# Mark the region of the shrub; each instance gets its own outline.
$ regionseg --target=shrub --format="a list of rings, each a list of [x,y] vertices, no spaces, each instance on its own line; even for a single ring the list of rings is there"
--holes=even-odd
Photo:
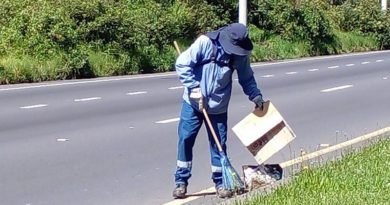
[[[258,0],[258,6],[254,9],[257,9],[251,13],[251,19],[255,21],[252,23],[262,29],[269,30],[273,34],[277,35],[281,35],[283,38],[291,40],[293,39],[300,38],[302,28],[298,24],[298,13],[291,1],[285,0],[278,1],[270,0]]]
[[[141,73],[162,72],[172,70],[176,55],[172,42],[177,40],[185,46],[190,43],[199,35],[237,20],[238,1],[234,0],[94,0],[87,1],[78,0],[2,0],[0,7],[0,74],[1,83],[16,82],[19,75],[21,82],[92,77]],[[390,48],[390,19],[380,12],[379,5],[375,0],[358,0],[354,1],[334,0],[334,7],[326,0],[303,1],[277,0],[258,0],[249,2],[249,22],[254,25],[250,27],[252,40],[257,44],[253,53],[253,60],[277,59],[311,55],[339,53],[340,43],[349,42],[335,38],[334,30],[353,31],[359,36],[370,36],[368,42],[372,42],[370,37],[374,35],[381,48]],[[29,60],[31,61],[31,70],[25,69]],[[41,66],[48,66],[50,72],[46,72]],[[364,47],[368,45],[358,44]]]
[[[340,19],[338,27],[343,31],[349,32],[354,31],[358,32],[362,34],[374,34],[380,43],[381,48],[390,48],[390,21],[389,16],[381,12],[380,4],[374,0],[358,0],[354,1],[348,1],[341,5],[339,10],[340,12],[339,19]]]
[[[185,38],[194,38],[199,34],[218,27],[231,21],[225,17],[222,21],[217,12],[222,12],[221,7],[201,1],[195,6],[191,1],[157,1],[149,0],[139,1],[117,0],[93,0],[89,1],[75,0],[65,0],[61,1],[53,0],[42,1],[28,0],[5,0],[0,7],[0,56],[34,56],[40,60],[48,60],[55,55],[64,61],[64,66],[57,69],[58,73],[55,77],[63,79],[91,77],[111,74],[120,75],[133,73],[156,72],[171,70],[176,55],[172,45],[173,40]],[[111,69],[96,57],[103,56],[105,61],[113,62],[117,60],[121,63],[113,64]]]
[[[334,43],[334,32],[329,19],[325,14],[328,4],[321,0],[310,1],[308,0],[297,3],[285,0],[280,1],[268,0],[259,0],[257,10],[251,15],[251,19],[255,20],[254,24],[261,28],[269,31],[273,35],[280,35],[283,39],[296,42],[301,41],[309,41],[311,48],[313,54],[325,54],[332,53],[326,45]]]
[[[325,14],[325,9],[327,9],[327,5],[321,0],[314,0],[310,1],[304,1],[301,6],[299,10],[302,16],[301,21],[302,27],[304,27],[303,32],[306,37],[305,39],[309,40],[312,47],[312,53],[316,55],[321,54],[327,54],[334,53],[334,48],[331,46],[335,44],[334,37],[334,30],[331,24],[329,18]]]

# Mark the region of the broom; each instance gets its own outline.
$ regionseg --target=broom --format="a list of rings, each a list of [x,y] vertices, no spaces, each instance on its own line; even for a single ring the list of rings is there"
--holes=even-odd
[[[213,137],[218,149],[220,155],[220,159],[222,167],[223,188],[231,191],[239,193],[243,192],[245,186],[238,173],[233,167],[230,162],[226,154],[223,150],[221,145],[218,139],[214,129],[209,118],[205,108],[203,108],[202,111],[204,115],[209,128],[210,128]]]
[[[230,162],[225,152],[224,152],[213,127],[210,120],[207,112],[205,108],[203,108],[202,111],[205,118],[208,126],[212,134],[214,140],[216,144],[220,155],[220,159],[222,167],[222,172],[223,188],[240,194],[244,191],[245,186],[238,173],[233,167]],[[180,49],[176,41],[174,41],[174,45],[176,49],[179,54],[181,53]],[[201,100],[200,104],[201,102],[202,104],[202,98]]]

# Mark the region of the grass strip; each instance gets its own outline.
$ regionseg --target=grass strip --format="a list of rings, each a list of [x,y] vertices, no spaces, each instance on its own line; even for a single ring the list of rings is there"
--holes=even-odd
[[[341,160],[327,163],[323,166],[302,171],[290,184],[279,188],[269,195],[256,195],[249,199],[242,202],[237,202],[236,204],[252,205],[256,204],[299,204],[303,205],[308,204],[344,204],[348,205],[365,204],[390,204],[390,139],[387,138],[371,146],[364,148],[359,152],[352,152],[348,154]]]

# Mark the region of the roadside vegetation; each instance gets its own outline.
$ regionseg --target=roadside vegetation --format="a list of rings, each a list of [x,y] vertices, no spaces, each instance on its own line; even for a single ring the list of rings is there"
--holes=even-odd
[[[237,20],[238,0],[88,0],[2,0],[0,7],[0,84],[95,77],[171,71],[176,57],[172,41],[177,40],[182,47],[186,47],[199,35]],[[390,15],[381,12],[379,2],[375,0],[258,0],[249,2],[249,27],[255,46],[252,56],[253,62],[312,56],[385,49],[390,48]]]
[[[278,188],[272,193],[268,195],[259,195],[245,201],[235,203],[242,205],[265,205],[269,204],[276,205],[288,205],[299,204],[303,205],[320,204],[331,204],[362,205],[369,204],[382,205],[389,204],[390,200],[390,138],[388,138],[357,152],[352,152],[339,161],[331,162],[318,168],[312,168],[304,170],[295,177],[292,182],[285,186]]]

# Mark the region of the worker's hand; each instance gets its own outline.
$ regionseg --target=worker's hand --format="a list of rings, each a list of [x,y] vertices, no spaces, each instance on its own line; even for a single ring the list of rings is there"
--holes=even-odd
[[[200,88],[193,88],[192,90],[191,88],[190,98],[197,102],[199,105],[199,110],[202,110],[203,108],[203,102],[201,90]]]
[[[263,109],[263,105],[265,101],[263,100],[262,95],[259,95],[257,96],[252,100],[255,104],[255,108],[258,108],[262,110]]]

